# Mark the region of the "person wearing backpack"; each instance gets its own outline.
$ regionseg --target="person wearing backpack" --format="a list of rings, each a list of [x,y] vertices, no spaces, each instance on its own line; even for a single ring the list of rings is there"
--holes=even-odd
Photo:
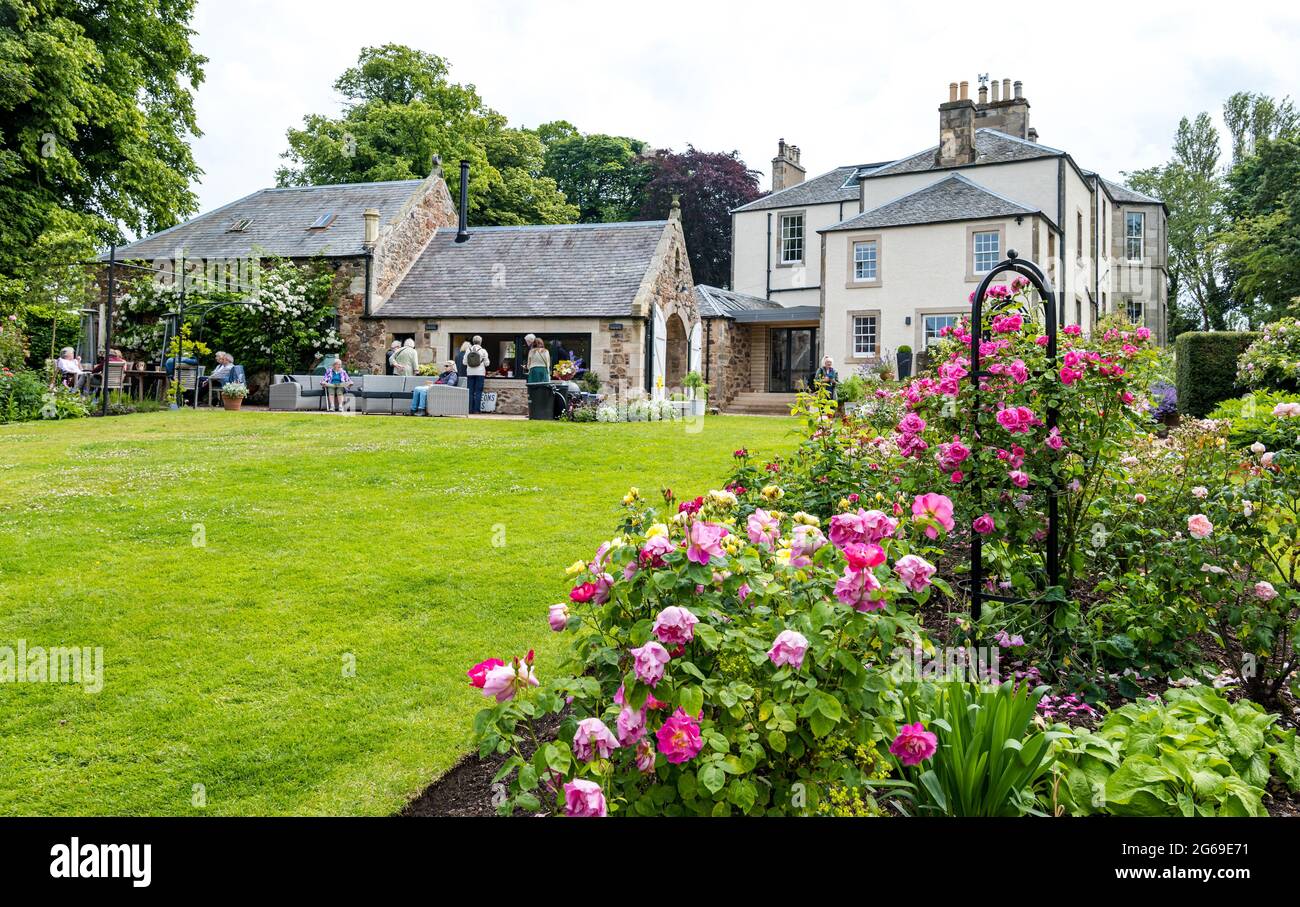
[[[482,345],[482,337],[477,335],[472,338],[470,348],[464,353],[464,363],[466,371],[469,394],[469,414],[477,414],[481,413],[481,403],[486,374],[490,364],[490,358]]]

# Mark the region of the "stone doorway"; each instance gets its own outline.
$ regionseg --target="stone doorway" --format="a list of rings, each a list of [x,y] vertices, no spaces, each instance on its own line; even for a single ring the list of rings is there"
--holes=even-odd
[[[681,389],[689,367],[690,351],[689,335],[685,323],[679,314],[675,312],[668,316],[666,328],[666,348],[664,386],[670,392]]]

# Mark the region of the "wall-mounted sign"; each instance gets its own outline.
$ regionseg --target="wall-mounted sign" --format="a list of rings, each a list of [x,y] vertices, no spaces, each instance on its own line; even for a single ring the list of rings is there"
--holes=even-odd
[[[439,328],[439,324],[436,322],[426,322],[423,328],[427,331],[436,332]]]
[[[613,322],[608,325],[608,329],[611,331],[620,331],[624,330],[624,323]]]

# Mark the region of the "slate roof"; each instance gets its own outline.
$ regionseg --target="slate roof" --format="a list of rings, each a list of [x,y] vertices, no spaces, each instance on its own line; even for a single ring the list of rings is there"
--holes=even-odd
[[[190,258],[238,258],[254,254],[295,258],[360,255],[364,236],[363,211],[372,207],[379,210],[382,224],[396,217],[424,180],[401,181],[263,189],[227,205],[118,249],[118,259],[146,259],[171,258],[179,247]],[[310,225],[323,214],[333,211],[337,216],[326,230],[310,230]],[[245,232],[228,232],[234,223],[245,218],[252,218]]]
[[[1134,204],[1164,204],[1161,200],[1102,178],[1101,182],[1105,185],[1113,199],[1118,202]]]
[[[1041,213],[981,187],[961,174],[953,174],[932,184],[822,230],[819,233],[1001,217],[1026,216]]]
[[[650,267],[668,220],[622,223],[471,228],[471,237],[465,244],[454,243],[455,230],[439,231],[395,290],[375,313],[387,317],[630,317],[637,292]]]
[[[1066,152],[989,128],[976,129],[976,159],[971,166],[1061,156]],[[920,172],[938,169],[936,156],[938,145],[888,164],[862,173],[861,177],[866,179],[903,173]]]
[[[781,304],[773,301],[699,283],[694,289],[701,318],[732,318],[738,313],[755,310],[782,308]]]
[[[858,200],[860,192],[857,180],[861,174],[883,166],[881,163],[842,166],[793,186],[767,195],[734,209],[733,212],[741,212]]]

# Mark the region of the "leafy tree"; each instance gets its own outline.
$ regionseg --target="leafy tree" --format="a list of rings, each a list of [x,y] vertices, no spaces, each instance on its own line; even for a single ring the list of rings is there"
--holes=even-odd
[[[1232,302],[1225,279],[1222,241],[1219,235],[1224,223],[1224,188],[1219,163],[1220,136],[1207,113],[1202,113],[1192,120],[1182,118],[1176,134],[1171,162],[1125,175],[1130,187],[1163,200],[1168,208],[1170,336],[1192,329],[1224,330]]]
[[[1232,139],[1234,165],[1254,154],[1260,140],[1274,138],[1292,131],[1300,125],[1300,117],[1289,97],[1278,100],[1265,95],[1247,92],[1236,92],[1225,102],[1223,112],[1224,120]]]
[[[187,142],[199,134],[191,90],[201,82],[206,59],[192,50],[190,25],[196,0],[135,0],[129,3],[88,3],[83,0],[0,0],[0,211],[0,278],[24,281],[33,277],[32,265],[38,250],[79,251],[120,239],[122,229],[141,234],[170,226],[197,208],[190,182],[200,175]],[[22,295],[26,287],[7,284],[6,292]]]
[[[1225,234],[1228,258],[1235,277],[1233,292],[1253,325],[1274,321],[1287,312],[1292,299],[1300,295],[1300,131],[1277,138],[1259,138],[1254,153],[1238,162],[1228,174],[1229,191],[1226,206],[1232,224]]]
[[[345,71],[333,86],[347,99],[342,116],[309,115],[302,128],[288,130],[289,150],[283,155],[290,163],[278,171],[278,183],[283,186],[410,179],[427,177],[436,156],[451,169],[461,159],[471,161],[471,221],[481,225],[570,222],[578,215],[551,178],[543,175],[544,151],[541,141],[523,130],[508,129],[505,117],[486,106],[473,85],[452,83],[446,59],[398,44],[363,49],[356,65]]]
[[[642,206],[644,189],[652,174],[653,166],[644,155],[646,144],[637,139],[600,134],[582,135],[565,120],[541,125],[535,132],[545,144],[545,173],[554,179],[569,201],[579,208],[579,222],[611,222],[628,220],[635,216]]]
[[[662,219],[670,211],[673,195],[680,195],[683,227],[693,275],[696,282],[720,286],[729,286],[731,267],[731,210],[760,196],[757,173],[747,167],[737,152],[703,152],[689,146],[684,154],[661,149],[654,158],[654,175],[647,184],[639,219]]]

